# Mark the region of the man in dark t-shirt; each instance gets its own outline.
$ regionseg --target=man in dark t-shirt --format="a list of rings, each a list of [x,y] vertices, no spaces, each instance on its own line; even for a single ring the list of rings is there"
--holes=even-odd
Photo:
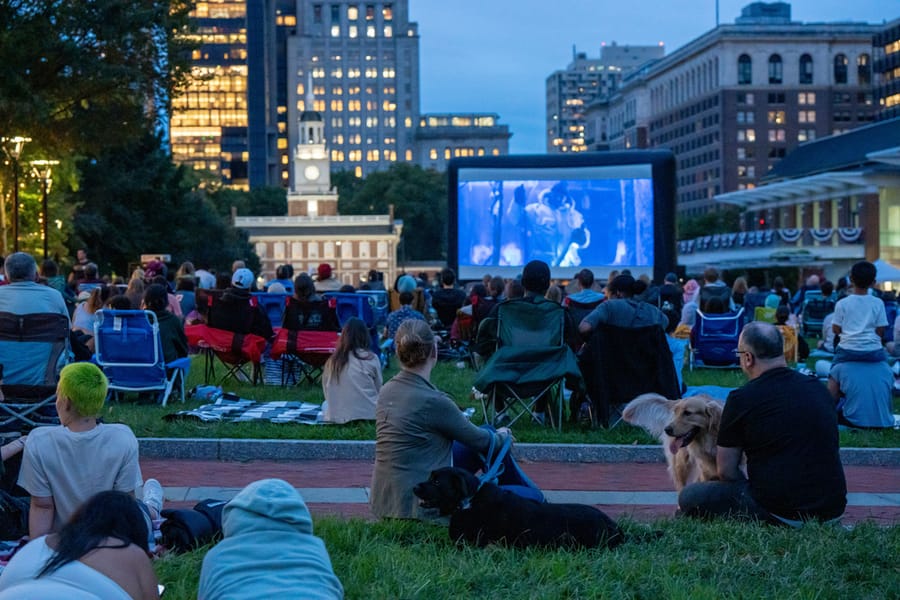
[[[462,307],[466,300],[466,295],[464,291],[456,287],[456,276],[454,271],[449,268],[445,268],[440,272],[441,288],[432,292],[431,304],[437,313],[438,318],[443,326],[449,328],[455,319],[457,311]]]
[[[813,519],[827,521],[841,517],[846,505],[846,483],[840,459],[837,420],[833,400],[821,382],[786,367],[781,335],[772,324],[752,321],[741,333],[738,348],[741,366],[750,381],[746,385],[730,394],[725,405],[718,437],[717,461],[719,481],[692,484],[683,489],[678,498],[680,513],[690,516],[730,516],[794,525]],[[740,469],[742,454],[747,458],[747,477]]]

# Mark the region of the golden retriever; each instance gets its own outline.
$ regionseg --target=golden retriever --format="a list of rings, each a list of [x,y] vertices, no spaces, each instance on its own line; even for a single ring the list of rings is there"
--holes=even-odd
[[[627,404],[623,412],[623,419],[627,422],[641,427],[661,440],[676,491],[680,491],[689,483],[718,479],[716,462],[717,440],[723,407],[723,403],[707,395],[699,395],[677,400],[669,400],[658,394],[648,393],[637,397]]]

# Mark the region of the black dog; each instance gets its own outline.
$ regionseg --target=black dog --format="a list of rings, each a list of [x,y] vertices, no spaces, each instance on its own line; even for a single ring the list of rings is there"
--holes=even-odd
[[[428,481],[417,484],[414,488],[414,494],[422,500],[421,505],[426,508],[438,508],[441,515],[451,515],[449,531],[451,539],[458,541],[463,540],[481,547],[494,542],[504,542],[516,547],[542,546],[547,547],[615,547],[624,541],[624,535],[615,522],[600,510],[587,505],[542,503],[528,499],[489,483],[481,485],[477,477],[464,469],[448,467],[433,471]]]

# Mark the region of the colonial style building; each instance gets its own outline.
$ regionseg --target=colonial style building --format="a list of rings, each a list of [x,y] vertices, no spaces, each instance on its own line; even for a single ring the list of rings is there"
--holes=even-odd
[[[755,3],[746,6],[734,24],[720,25],[664,57],[626,76],[619,90],[607,100],[593,103],[586,111],[592,145],[589,149],[668,148],[675,153],[678,170],[677,212],[682,216],[700,215],[716,206],[716,197],[728,192],[754,188],[777,162],[803,142],[848,131],[874,121],[876,109],[872,91],[872,39],[881,27],[862,23],[801,23],[791,21],[789,3]]]
[[[297,272],[315,273],[319,264],[324,263],[331,265],[335,277],[344,283],[356,285],[365,280],[369,270],[383,271],[386,281],[393,281],[397,271],[397,249],[402,231],[402,221],[395,220],[392,214],[347,216],[337,215],[337,194],[330,186],[330,163],[324,136],[324,123],[322,115],[315,111],[305,111],[299,116],[298,130],[300,137],[293,154],[293,179],[296,183],[288,194],[288,215],[283,217],[237,216],[234,225],[247,231],[261,263],[261,277],[271,280],[278,265],[291,264]]]

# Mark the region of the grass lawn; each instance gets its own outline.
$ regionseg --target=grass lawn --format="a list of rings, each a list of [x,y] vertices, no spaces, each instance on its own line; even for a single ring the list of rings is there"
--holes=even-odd
[[[697,600],[731,598],[824,599],[837,598],[893,599],[900,597],[900,527],[881,528],[865,523],[849,531],[839,528],[811,524],[798,531],[753,524],[709,523],[677,519],[662,520],[650,526],[663,534],[658,538],[649,534],[648,526],[624,520],[622,524],[630,540],[615,550],[549,551],[537,549],[519,550],[495,546],[484,549],[457,547],[449,541],[445,528],[414,522],[378,522],[324,518],[315,520],[315,533],[324,539],[336,574],[344,586],[346,598],[425,598],[432,600],[455,598],[648,598]],[[161,583],[167,586],[166,600],[195,599],[204,548],[184,555],[163,557],[154,564]]]
[[[131,396],[124,401],[108,404],[104,417],[107,422],[127,423],[139,437],[270,439],[374,440],[375,432],[374,423],[362,424],[317,426],[262,423],[202,423],[191,421],[165,422],[162,417],[185,407],[195,407],[204,403],[189,399],[185,405],[174,401],[164,408],[157,405],[137,405]],[[651,444],[659,443],[642,430],[623,423],[612,429],[586,429],[567,423],[561,434],[522,419],[515,424],[514,431],[518,442],[613,444]],[[262,401],[289,400],[320,403],[324,400],[321,386],[307,383],[286,387],[239,384],[231,380],[223,388],[242,397]],[[434,370],[432,380],[438,388],[450,394],[461,407],[476,407],[475,423],[483,422],[480,402],[471,399],[470,394],[475,374],[471,369],[457,369],[452,362],[440,362]],[[841,432],[841,446],[846,447],[900,447],[900,430],[880,431],[849,430]],[[718,370],[710,369],[690,371],[685,368],[684,375],[688,385],[714,385],[737,388],[747,381],[740,370]],[[195,356],[186,389],[202,383],[203,369],[202,359]],[[396,360],[385,374],[385,381],[396,372]],[[900,412],[900,398],[894,398],[894,413]]]

